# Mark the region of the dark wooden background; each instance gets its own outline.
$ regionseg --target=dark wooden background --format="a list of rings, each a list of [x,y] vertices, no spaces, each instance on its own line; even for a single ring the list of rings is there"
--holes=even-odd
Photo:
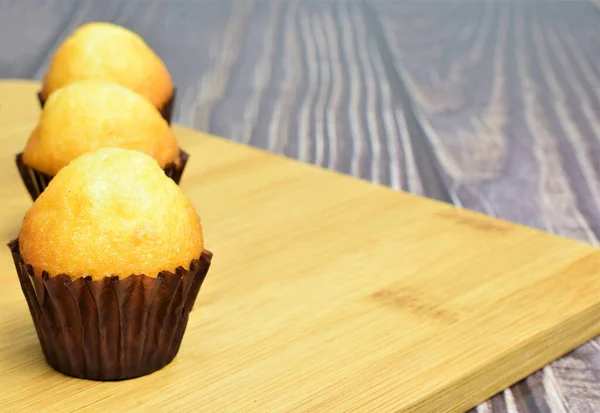
[[[175,122],[400,189],[438,199],[597,245],[600,231],[600,1],[569,0],[307,1],[217,1],[84,1],[0,0],[0,78],[41,78],[56,47],[77,25],[94,20],[111,21],[137,31],[166,62],[178,88]],[[478,407],[477,412],[600,412],[600,339],[587,344]]]

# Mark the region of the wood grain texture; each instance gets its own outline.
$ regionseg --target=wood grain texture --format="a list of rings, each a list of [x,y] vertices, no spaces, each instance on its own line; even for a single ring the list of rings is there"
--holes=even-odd
[[[600,7],[598,1],[460,1],[217,1],[131,1],[72,2],[60,1],[0,2],[0,77],[41,77],[56,46],[75,26],[90,20],[109,20],[139,31],[168,64],[180,89],[175,121],[305,161],[549,231],[597,245],[600,223],[598,216],[598,141],[600,125]],[[600,344],[592,342],[478,408],[482,411],[560,411],[591,412],[600,410]]]
[[[176,126],[177,139],[190,156],[181,185],[202,216],[207,248],[214,252],[213,264],[190,318],[182,347],[174,362],[157,373],[134,380],[103,383],[73,379],[55,372],[44,362],[8,249],[0,250],[0,406],[8,411],[146,411],[150,409],[189,411],[375,411],[432,412],[458,411],[472,406],[600,333],[600,250],[592,246],[352,178]],[[22,148],[40,113],[36,98],[37,83],[0,82],[0,142],[5,150],[0,157],[0,196],[12,209],[0,219],[0,235],[5,239],[13,238],[31,201],[19,177],[13,158]],[[522,395],[510,391],[514,403]]]
[[[36,36],[53,40],[42,45],[28,39],[21,41],[21,48],[35,50],[35,61],[20,64],[29,67],[25,77],[21,68],[10,64],[14,47],[6,44],[6,63],[0,69],[0,76],[41,79],[55,48],[75,27],[92,20],[106,20],[127,26],[142,35],[167,63],[179,90],[174,121],[302,160],[392,186],[443,200],[442,190],[432,182],[428,191],[423,189],[400,99],[392,94],[378,49],[372,45],[360,3],[354,2],[314,1],[267,2],[250,0],[213,2],[170,1],[166,2],[51,2],[39,11],[32,2],[17,7],[0,2],[0,15],[7,20],[22,20],[26,14],[35,28]],[[40,17],[50,9],[57,15],[71,13],[61,24],[46,24]],[[0,26],[0,34],[10,37],[18,31],[13,26]]]
[[[438,167],[454,203],[598,245],[600,231],[598,184],[598,141],[600,130],[600,9],[587,2],[463,2],[411,3],[400,6],[378,1],[374,6],[376,16],[382,25],[395,70],[409,90],[418,117],[436,156]],[[600,411],[600,340],[588,344],[480,407],[479,411],[565,411],[588,412]]]

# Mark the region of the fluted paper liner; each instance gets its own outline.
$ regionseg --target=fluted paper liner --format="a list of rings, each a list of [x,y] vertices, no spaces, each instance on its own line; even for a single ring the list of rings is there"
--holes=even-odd
[[[159,110],[162,117],[166,120],[169,125],[171,124],[172,114],[176,93],[176,88],[174,88],[171,97],[167,101]],[[43,109],[45,103],[45,99],[42,96],[41,90],[37,95],[40,106]]]
[[[102,380],[119,380],[137,377],[155,372],[170,363],[178,352],[186,327],[189,315],[210,266],[212,253],[204,249],[199,259],[193,260],[189,271],[179,267],[175,274],[165,271],[154,277],[143,275],[131,275],[121,279],[115,276],[93,281],[90,276],[72,279],[66,274],[50,277],[44,272],[41,277],[34,275],[31,265],[25,264],[19,250],[18,238],[9,243],[23,292],[28,305],[44,356],[51,367],[67,375],[85,379]]]
[[[18,153],[16,157],[15,161],[21,177],[31,197],[35,201],[48,185],[53,178],[53,176],[48,175],[37,170],[23,163],[22,157],[23,153]],[[177,161],[166,165],[164,169],[165,174],[176,183],[179,184],[186,165],[189,158],[189,155],[184,151],[180,149],[179,156]]]

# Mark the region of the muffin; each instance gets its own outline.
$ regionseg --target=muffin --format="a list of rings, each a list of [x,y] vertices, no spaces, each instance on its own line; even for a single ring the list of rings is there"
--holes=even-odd
[[[187,325],[188,317],[210,265],[212,254],[205,250],[201,222],[193,205],[174,182],[167,177],[151,157],[141,152],[118,148],[106,148],[80,156],[60,171],[25,215],[18,238],[9,243],[25,297],[27,301],[45,358],[54,369],[71,376],[97,380],[116,380],[136,377],[154,372],[171,362],[178,352]]]
[[[169,73],[164,63],[151,49],[139,35],[121,26],[103,22],[92,22],[79,27],[61,44],[53,56],[43,80],[43,85],[38,97],[42,107],[53,92],[71,83],[82,80],[103,80],[115,82],[145,97],[157,107],[165,119],[170,123],[175,90]]]
[[[95,80],[87,80],[73,83],[58,90],[50,96],[42,112],[38,125],[34,128],[22,153],[17,155],[16,161],[22,178],[31,196],[35,200],[58,171],[80,155],[105,147],[117,147],[141,151],[153,157],[169,177],[179,183],[188,158],[187,154],[180,149],[173,131],[152,104],[136,93],[115,83]]]

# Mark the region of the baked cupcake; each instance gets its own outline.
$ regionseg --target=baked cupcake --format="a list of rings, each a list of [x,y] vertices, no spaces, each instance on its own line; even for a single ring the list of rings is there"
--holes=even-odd
[[[17,155],[16,161],[22,178],[31,196],[35,200],[58,171],[80,155],[105,147],[117,147],[141,151],[153,157],[168,176],[178,184],[189,156],[179,148],[177,140],[172,130],[153,105],[141,96],[122,86],[107,81],[89,80],[73,83],[58,90],[50,96],[43,110],[38,124],[32,132],[23,152]]]
[[[81,156],[60,171],[26,214],[18,237],[9,244],[45,358],[54,369],[71,376],[99,380],[114,380],[131,378],[151,373],[165,366],[176,356],[186,328],[188,317],[210,265],[212,254],[204,248],[201,222],[191,202],[174,182],[165,175],[152,158],[141,152],[117,148],[106,148]]]
[[[112,81],[132,90],[146,98],[158,108],[165,119],[170,123],[175,91],[171,77],[165,65],[140,36],[121,26],[103,22],[92,22],[79,27],[58,48],[51,60],[49,68],[43,80],[43,86],[38,96],[42,107],[53,92],[71,83],[82,80],[101,80]]]

